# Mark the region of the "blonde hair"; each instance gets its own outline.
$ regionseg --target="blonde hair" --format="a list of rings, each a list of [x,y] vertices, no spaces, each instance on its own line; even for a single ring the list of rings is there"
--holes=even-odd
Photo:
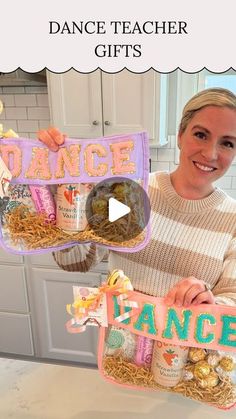
[[[193,118],[194,114],[203,108],[209,106],[228,107],[232,109],[236,110],[236,95],[229,90],[222,88],[210,88],[202,91],[193,96],[186,104],[183,110],[182,115],[181,121],[179,127],[179,133],[182,134],[185,130],[191,119]]]

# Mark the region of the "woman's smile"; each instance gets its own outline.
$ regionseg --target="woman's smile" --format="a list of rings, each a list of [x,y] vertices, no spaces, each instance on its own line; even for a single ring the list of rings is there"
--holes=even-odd
[[[193,161],[194,166],[199,170],[202,172],[207,173],[213,172],[213,171],[217,170],[217,168],[212,166],[206,165],[206,164],[195,161]]]

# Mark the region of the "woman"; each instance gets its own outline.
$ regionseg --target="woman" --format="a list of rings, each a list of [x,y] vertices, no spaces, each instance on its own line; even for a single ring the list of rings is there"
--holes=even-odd
[[[155,296],[163,296],[168,306],[173,304],[186,307],[192,304],[213,303],[236,305],[236,201],[214,186],[215,181],[225,174],[236,155],[236,97],[231,91],[216,88],[204,90],[193,97],[184,108],[178,135],[178,145],[180,149],[180,162],[178,168],[172,173],[151,173],[149,181],[149,194],[152,212],[151,217],[152,235],[150,243],[142,251],[135,253],[109,251],[109,270],[121,268],[131,280],[135,290]],[[67,271],[87,271],[105,256],[106,250],[98,246],[92,245],[81,245],[54,253],[54,257],[59,266]],[[50,149],[58,149],[57,141],[51,140]],[[61,135],[58,142],[61,143]]]

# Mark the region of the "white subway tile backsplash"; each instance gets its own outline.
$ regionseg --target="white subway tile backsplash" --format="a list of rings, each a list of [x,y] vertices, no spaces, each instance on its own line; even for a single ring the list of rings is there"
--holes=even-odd
[[[159,162],[153,161],[151,164],[151,170],[152,172],[161,171],[168,171],[169,173],[170,168],[169,170],[170,163],[168,162]]]
[[[226,175],[231,176],[232,176],[236,177],[236,164],[231,164],[231,165],[226,174]]]
[[[38,120],[18,120],[18,131],[27,132],[34,132],[38,131],[39,127],[39,123]]]
[[[2,87],[2,92],[8,94],[8,93],[11,94],[20,94],[25,92],[24,87],[16,86],[18,87],[14,86],[10,86],[6,87]]]
[[[170,149],[160,148],[157,150],[158,154],[158,161],[174,161],[174,149]]]
[[[2,94],[1,93],[0,98],[3,103],[4,108],[10,106],[15,106],[15,99],[13,94]]]
[[[173,148],[173,150],[176,146],[177,141],[176,136],[171,136],[170,145],[171,143],[171,148]]]
[[[12,129],[17,132],[18,132],[18,130],[17,121],[15,120],[5,120],[0,122],[4,125],[3,126],[4,131],[6,131],[10,129]]]
[[[49,110],[47,107],[29,107],[28,110],[28,118],[29,120],[33,119],[44,120],[49,120],[50,117]]]
[[[34,139],[38,138],[37,137],[37,133],[35,132],[30,132],[29,134],[29,138]]]
[[[0,120],[2,121],[6,119],[5,109],[3,109],[2,113],[0,115]]]
[[[27,119],[27,112],[25,107],[6,107],[5,110],[6,115],[6,119],[12,119],[14,118],[18,120],[25,119]]]
[[[37,105],[40,106],[45,107],[49,107],[48,95],[46,94],[38,94],[36,95]]]
[[[47,86],[26,86],[25,89],[25,93],[36,93],[34,94],[41,93],[47,93]]]
[[[236,192],[236,176],[232,178],[232,190],[233,188]]]
[[[156,147],[154,148],[149,148],[150,157],[152,160],[153,161],[157,161],[157,149]]]
[[[223,177],[217,180],[214,184],[216,186],[217,186],[222,189],[231,189],[232,187],[232,177],[230,176],[223,176]]]
[[[32,94],[18,94],[20,95],[15,95],[15,102],[16,106],[27,106],[25,107],[35,106],[37,105],[36,100],[36,95]]]
[[[39,129],[46,129],[51,125],[50,120],[43,120],[39,121]]]

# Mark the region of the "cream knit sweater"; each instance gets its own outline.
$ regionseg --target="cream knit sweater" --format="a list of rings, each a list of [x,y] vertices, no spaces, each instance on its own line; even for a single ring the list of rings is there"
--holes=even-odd
[[[218,188],[209,196],[201,200],[186,200],[178,195],[172,185],[169,174],[165,172],[150,173],[149,182],[149,195],[152,212],[151,217],[151,239],[146,248],[141,251],[133,253],[126,253],[113,251],[109,251],[109,271],[120,268],[131,280],[135,290],[155,296],[165,296],[169,290],[183,277],[193,276],[206,282],[210,285],[218,303],[236,305],[236,201],[231,198]],[[60,268],[70,271],[87,271],[98,263],[107,254],[107,250],[99,246],[86,244],[53,253],[54,257]]]

